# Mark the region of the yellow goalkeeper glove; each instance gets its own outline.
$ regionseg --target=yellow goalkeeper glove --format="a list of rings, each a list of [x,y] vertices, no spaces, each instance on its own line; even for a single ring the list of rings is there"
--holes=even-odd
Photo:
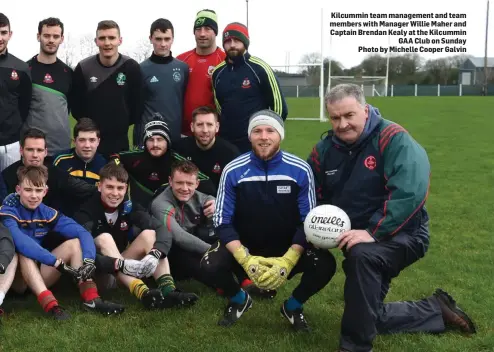
[[[290,247],[283,257],[267,258],[260,260],[259,264],[270,268],[258,278],[257,283],[258,287],[267,290],[275,290],[285,283],[290,273],[298,262],[302,254]]]
[[[247,248],[243,246],[241,246],[234,251],[233,255],[236,260],[243,268],[251,280],[256,284],[258,278],[261,275],[269,269],[269,268],[259,264],[260,260],[266,259],[264,257],[258,256],[254,256],[250,255]]]

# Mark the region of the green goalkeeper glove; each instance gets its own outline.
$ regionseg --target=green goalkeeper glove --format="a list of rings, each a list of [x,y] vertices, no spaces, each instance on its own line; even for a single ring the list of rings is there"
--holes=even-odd
[[[241,246],[234,251],[233,255],[236,260],[242,267],[245,271],[251,280],[256,284],[258,278],[269,269],[269,268],[259,264],[260,260],[266,259],[264,257],[258,256],[254,256],[250,255],[247,248],[243,246]]]
[[[257,283],[259,288],[270,290],[275,290],[284,284],[285,284],[290,273],[298,262],[302,254],[290,247],[283,257],[271,258],[267,258],[260,260],[259,264],[270,268],[258,278]]]

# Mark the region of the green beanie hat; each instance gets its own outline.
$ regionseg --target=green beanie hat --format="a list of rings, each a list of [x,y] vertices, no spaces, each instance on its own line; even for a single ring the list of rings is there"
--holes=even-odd
[[[194,23],[194,31],[198,28],[202,27],[203,26],[207,26],[211,28],[217,36],[218,32],[217,15],[214,10],[205,9],[198,12]]]

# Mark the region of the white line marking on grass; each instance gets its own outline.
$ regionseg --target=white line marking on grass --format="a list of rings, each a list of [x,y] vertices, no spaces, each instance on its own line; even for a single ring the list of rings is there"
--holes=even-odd
[[[287,118],[287,120],[306,121],[320,121],[320,118],[313,118],[297,117],[290,117],[292,118]]]

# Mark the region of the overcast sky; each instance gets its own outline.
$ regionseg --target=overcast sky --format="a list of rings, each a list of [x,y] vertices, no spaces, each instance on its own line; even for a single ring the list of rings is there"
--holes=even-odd
[[[304,53],[321,51],[321,8],[324,8],[324,56],[330,56],[339,61],[346,67],[357,65],[367,54],[356,52],[359,45],[380,45],[387,46],[388,38],[371,36],[365,37],[332,37],[330,48],[329,24],[331,12],[415,13],[426,12],[441,13],[445,11],[467,14],[467,53],[477,56],[484,56],[486,0],[453,1],[449,0],[416,0],[412,1],[386,0],[360,0],[338,1],[307,0],[290,2],[286,0],[248,0],[249,28],[251,40],[250,52],[266,61],[272,66],[285,65],[288,57],[291,64],[297,64]],[[148,37],[150,24],[157,18],[162,17],[171,20],[175,28],[175,41],[172,49],[174,56],[193,48],[195,44],[192,29],[196,11],[205,8],[213,9],[218,13],[220,34],[226,24],[235,21],[246,23],[246,0],[237,0],[129,1],[126,6],[122,2],[94,0],[72,1],[51,0],[47,2],[29,0],[15,1],[2,1],[1,9],[10,19],[14,34],[9,44],[9,51],[24,60],[31,58],[40,49],[36,40],[37,24],[41,19],[52,16],[58,17],[65,23],[66,33],[74,37],[88,33],[93,34],[99,20],[112,19],[117,21],[121,28],[123,40],[122,51],[131,51],[137,40]],[[494,9],[491,8],[489,37],[491,45],[488,51],[489,56],[494,56]],[[426,58],[446,56],[451,54],[421,55]],[[397,38],[392,38],[392,45],[398,45]],[[218,45],[222,44],[218,37]]]

